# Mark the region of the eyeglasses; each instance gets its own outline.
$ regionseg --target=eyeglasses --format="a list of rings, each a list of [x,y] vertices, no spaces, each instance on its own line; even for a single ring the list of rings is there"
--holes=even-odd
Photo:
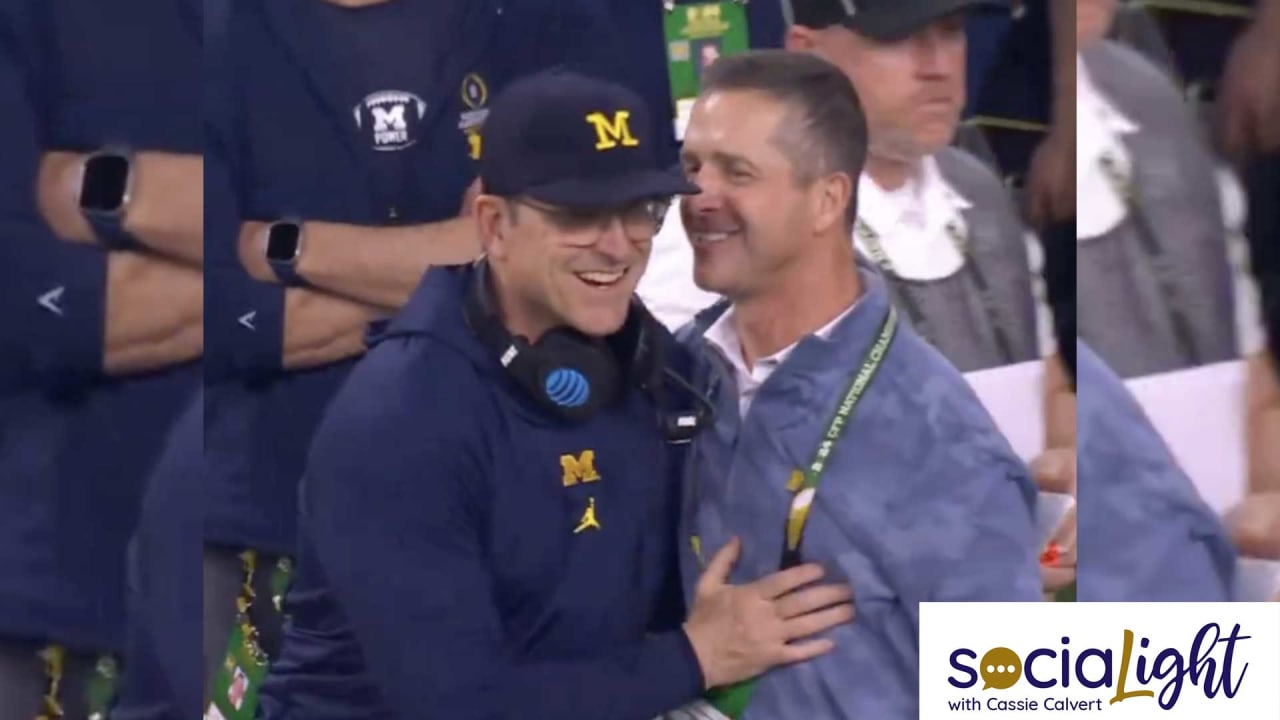
[[[615,218],[619,219],[626,236],[633,240],[651,240],[660,231],[671,202],[671,198],[650,198],[619,207],[603,209],[579,209],[550,206],[524,198],[510,198],[511,202],[529,207],[543,213],[556,228],[566,234],[574,235],[607,230]]]

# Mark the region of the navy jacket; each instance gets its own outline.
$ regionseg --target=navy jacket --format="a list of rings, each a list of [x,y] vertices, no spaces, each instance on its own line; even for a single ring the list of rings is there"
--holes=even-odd
[[[291,554],[296,532],[296,489],[310,440],[324,409],[353,363],[348,361],[301,372],[281,372],[284,293],[280,286],[252,281],[240,266],[235,251],[239,222],[290,217],[367,225],[433,222],[455,217],[474,171],[462,125],[514,76],[553,64],[573,64],[599,75],[615,76],[609,60],[618,46],[607,9],[586,0],[401,0],[353,12],[313,0],[234,0],[224,25],[207,39],[206,260],[206,334],[208,503],[206,538],[211,542]],[[413,146],[393,152],[373,151],[378,126],[395,122],[388,113],[399,113]],[[464,80],[471,74],[480,78],[487,93],[464,100]],[[381,95],[398,99],[395,105],[369,106]],[[401,168],[384,161],[407,157]]]
[[[192,2],[97,3],[86,0],[12,1],[0,6],[0,247],[0,278],[7,315],[0,347],[0,507],[0,635],[45,638],[86,650],[118,650],[123,644],[125,621],[125,545],[134,528],[144,481],[161,448],[168,427],[200,383],[196,364],[121,380],[102,376],[106,253],[97,248],[73,246],[55,238],[34,212],[34,179],[41,150],[86,151],[110,144],[197,154],[203,144],[199,124],[199,8]],[[101,29],[112,28],[108,42]]]
[[[462,316],[461,300],[471,269],[433,269],[409,304],[341,389],[318,434],[302,491],[303,545],[283,657],[274,663],[264,690],[268,718],[412,719],[489,720],[648,720],[693,698],[702,688],[701,672],[683,630],[676,555],[678,503],[677,453],[664,440],[651,399],[637,389],[590,421],[577,425],[555,420],[537,407],[471,334]],[[591,504],[600,527],[574,533]]]
[[[112,711],[112,720],[181,720],[201,716],[201,655],[194,650],[201,645],[201,590],[202,578],[199,487],[203,466],[203,399],[198,393],[179,419],[150,478],[142,506],[137,534],[130,552],[130,617],[123,690],[119,705]]]

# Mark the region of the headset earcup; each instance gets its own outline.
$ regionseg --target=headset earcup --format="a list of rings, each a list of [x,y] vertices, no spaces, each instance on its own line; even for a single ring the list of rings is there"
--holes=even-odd
[[[580,420],[591,416],[616,397],[619,390],[619,371],[618,362],[606,346],[588,340],[573,330],[552,330],[537,342],[531,354],[536,360],[534,386],[529,388],[556,413],[570,420]]]

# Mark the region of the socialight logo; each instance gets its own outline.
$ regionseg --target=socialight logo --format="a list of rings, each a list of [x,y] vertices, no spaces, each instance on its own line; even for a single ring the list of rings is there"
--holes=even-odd
[[[921,719],[976,715],[1007,718],[1084,713],[1120,718],[1280,717],[1280,604],[1085,603],[959,604],[923,604],[921,613],[920,698]]]

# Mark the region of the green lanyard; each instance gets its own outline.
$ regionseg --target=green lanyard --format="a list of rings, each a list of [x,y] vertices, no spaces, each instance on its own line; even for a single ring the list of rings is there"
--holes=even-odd
[[[874,378],[884,359],[896,334],[898,324],[896,312],[891,304],[882,322],[877,339],[867,351],[857,372],[852,377],[846,391],[818,445],[813,459],[803,474],[803,481],[793,488],[793,496],[785,527],[781,566],[786,569],[799,563],[801,544],[812,504],[825,470],[839,440],[842,436],[856,407]],[[740,718],[745,710],[755,686],[756,678],[707,692],[706,699],[718,712],[731,719]]]
[[[793,496],[785,525],[781,567],[785,569],[799,564],[799,552],[810,509],[828,462],[854,411],[877,372],[896,334],[897,324],[896,312],[891,304],[882,322],[877,338],[865,354],[858,372],[853,375],[843,397],[818,445],[813,459],[803,474],[803,480],[798,487],[792,488]]]
[[[971,253],[968,231],[956,221],[946,223],[944,229],[950,241],[962,259],[962,269],[967,272],[974,285],[984,312],[991,326],[995,342],[1001,357],[1007,363],[1014,363],[1013,347],[1000,319],[1002,314],[992,294],[985,274]],[[871,260],[889,276],[902,281],[898,286],[901,291],[901,299],[913,323],[920,329],[928,326],[918,302],[913,295],[911,284],[898,274],[881,243],[879,234],[859,217],[855,224],[855,232],[866,248]]]

